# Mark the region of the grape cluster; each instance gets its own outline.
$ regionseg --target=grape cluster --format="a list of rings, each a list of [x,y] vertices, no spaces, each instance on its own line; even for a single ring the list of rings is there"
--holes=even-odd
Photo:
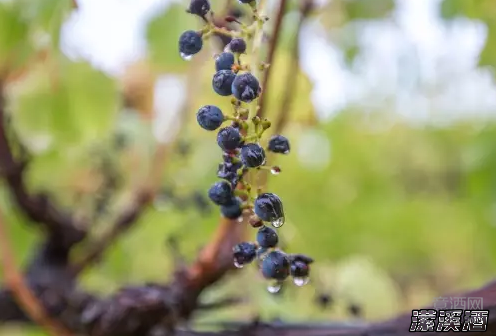
[[[245,59],[248,47],[267,19],[258,14],[256,0],[243,0],[253,11],[253,21],[249,26],[239,21],[240,30],[228,31],[214,26],[207,17],[208,13],[213,17],[208,0],[192,0],[187,12],[201,17],[207,24],[199,31],[186,30],[179,38],[179,51],[183,59],[188,60],[203,48],[205,40],[214,33],[226,34],[233,37],[222,53],[215,57],[215,72],[212,78],[212,89],[220,96],[231,97],[232,113],[228,114],[215,105],[204,105],[197,111],[196,118],[200,127],[208,131],[217,131],[217,143],[223,152],[223,161],[218,165],[217,176],[221,180],[213,184],[207,192],[211,201],[220,207],[221,214],[226,218],[242,222],[242,215],[247,214],[249,224],[258,230],[255,242],[243,242],[233,247],[234,265],[238,268],[257,260],[263,278],[273,280],[267,290],[274,293],[280,289],[284,280],[291,276],[296,285],[301,286],[307,283],[312,259],[302,254],[287,254],[278,248],[279,238],[276,230],[285,223],[284,205],[278,195],[268,192],[262,192],[261,187],[254,188],[252,184],[255,179],[248,179],[248,171],[270,170],[274,174],[279,174],[281,170],[278,166],[267,166],[266,157],[268,152],[287,154],[291,151],[288,139],[281,135],[273,135],[269,140],[267,146],[262,146],[261,141],[265,131],[271,127],[270,121],[251,114],[257,111],[256,107],[250,110],[262,91],[259,81],[250,69],[254,69]],[[267,65],[263,64],[257,68],[263,71]]]

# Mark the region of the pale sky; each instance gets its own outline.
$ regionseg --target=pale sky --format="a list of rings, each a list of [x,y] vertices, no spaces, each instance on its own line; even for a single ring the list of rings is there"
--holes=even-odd
[[[358,28],[361,32],[360,39],[365,55],[351,70],[343,68],[343,57],[340,51],[328,42],[324,28],[317,22],[309,22],[304,29],[300,46],[302,67],[314,83],[313,102],[319,115],[324,118],[329,116],[351,103],[372,110],[387,106],[410,118],[437,118],[443,120],[458,116],[493,115],[496,110],[496,91],[490,73],[476,68],[477,56],[484,42],[486,32],[483,24],[461,19],[451,26],[438,19],[437,7],[440,0],[397,0],[398,6],[393,18]],[[63,30],[62,48],[69,55],[86,58],[108,73],[117,75],[129,63],[146,53],[145,28],[149,19],[163,8],[176,0],[79,0],[79,10],[72,15]]]

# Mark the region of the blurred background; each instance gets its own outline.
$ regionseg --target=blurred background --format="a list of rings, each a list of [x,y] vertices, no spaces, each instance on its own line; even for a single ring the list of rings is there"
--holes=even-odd
[[[266,99],[268,117],[276,121],[283,110],[289,116],[283,132],[292,142],[291,154],[276,159],[284,172],[269,178],[268,188],[283,198],[287,221],[280,231],[286,251],[306,253],[316,258],[310,284],[300,289],[289,284],[280,295],[267,294],[266,283],[252,267],[237,271],[204,294],[207,300],[232,294],[246,298],[241,309],[227,309],[197,317],[197,324],[222,320],[249,320],[258,314],[264,319],[316,320],[362,318],[373,321],[388,318],[432,303],[435,297],[480,286],[492,279],[496,271],[496,102],[494,74],[496,63],[496,2],[492,0],[316,0],[314,11],[300,22],[299,0],[290,0],[283,22],[282,33],[272,66]],[[176,41],[184,30],[201,28],[202,21],[185,13],[188,1],[148,0],[78,0],[76,9],[69,0],[0,0],[0,66],[18,70],[7,87],[11,128],[33,157],[27,176],[32,191],[44,191],[84,218],[90,218],[95,237],[107,229],[112,218],[140,182],[147,177],[156,146],[169,148],[161,179],[155,181],[161,192],[130,232],[112,246],[103,261],[82,276],[82,285],[93,292],[110,293],[123,284],[168,280],[173,266],[165,242],[170,235],[179,238],[181,249],[191,261],[219,222],[219,211],[205,198],[208,187],[216,181],[216,168],[222,157],[213,133],[203,131],[196,125],[195,110],[208,103],[229,109],[229,99],[216,96],[210,86],[214,70],[213,55],[223,49],[215,39],[188,63],[180,58]],[[0,206],[5,215],[19,263],[24,262],[40,237],[10,200],[6,188],[0,185]],[[41,331],[2,327],[0,334],[42,335]],[[279,0],[270,0],[265,7],[267,15],[274,18]],[[211,0],[215,13],[224,13],[227,0]],[[246,22],[246,9],[233,0],[232,5]],[[331,303],[322,308],[322,293]]]

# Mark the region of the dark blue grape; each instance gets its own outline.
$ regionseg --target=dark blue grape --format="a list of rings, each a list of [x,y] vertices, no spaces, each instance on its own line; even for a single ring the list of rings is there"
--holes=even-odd
[[[277,246],[278,242],[278,236],[275,230],[271,228],[266,226],[261,226],[257,233],[257,241],[260,246],[264,248],[272,248]]]
[[[228,205],[223,205],[220,207],[221,213],[223,216],[229,219],[235,219],[239,218],[242,214],[242,202],[240,198],[236,197],[234,197],[230,202]]]
[[[296,260],[291,262],[290,271],[291,276],[295,277],[296,278],[303,278],[308,277],[310,270],[310,268],[308,264],[302,261]]]
[[[232,94],[232,86],[234,79],[235,81],[236,74],[230,70],[218,70],[214,75],[212,81],[212,87],[216,93],[222,96],[228,96]]]
[[[276,153],[288,154],[290,151],[290,147],[289,140],[285,137],[281,135],[275,135],[270,138],[268,145],[268,150],[273,152]]]
[[[240,266],[252,262],[255,258],[257,254],[257,246],[253,243],[247,242],[243,242],[241,243],[236,245],[233,249],[234,262]]]
[[[313,258],[310,257],[306,255],[302,254],[292,254],[290,255],[290,259],[293,263],[293,261],[299,261],[303,262],[307,264],[310,264],[314,262]]]
[[[255,168],[260,166],[265,163],[265,152],[263,148],[258,144],[254,143],[250,143],[245,145],[241,148],[241,153],[240,157],[242,162],[246,167],[251,168]]]
[[[233,195],[233,191],[230,183],[223,181],[219,181],[212,185],[208,192],[209,197],[215,204],[220,205],[228,205],[232,204]]]
[[[261,269],[263,276],[268,279],[285,280],[289,276],[290,268],[290,264],[289,259],[286,254],[280,251],[272,251],[263,259]]]
[[[217,142],[220,148],[225,151],[232,151],[236,149],[241,146],[242,142],[242,137],[238,129],[231,126],[229,126],[219,130],[217,137]]]
[[[217,174],[218,178],[224,179],[230,182],[234,189],[237,184],[239,180],[238,170],[242,168],[243,166],[241,161],[237,161],[233,162],[233,158],[228,155],[224,155],[224,163],[219,164]]]
[[[228,52],[223,52],[217,57],[215,61],[215,65],[216,71],[225,70],[231,70],[233,65],[235,61],[234,56],[232,53]]]
[[[254,203],[254,211],[257,216],[264,221],[272,222],[284,217],[284,214],[282,202],[279,197],[275,194],[271,193],[263,193],[258,196]]]
[[[233,38],[229,44],[229,49],[234,53],[245,53],[246,51],[247,46],[245,40],[241,38]]]
[[[187,11],[188,12],[192,14],[199,15],[197,16],[204,17],[210,10],[210,4],[208,0],[191,0],[190,5]]]
[[[217,175],[217,177],[230,181],[237,176],[237,173],[232,171],[228,168],[226,163],[221,163],[218,168]]]
[[[237,173],[238,169],[242,168],[242,163],[240,162],[233,163],[229,162],[226,162],[219,164],[218,172],[218,177],[224,179],[230,179],[232,175],[233,174],[237,175]]]
[[[234,97],[241,101],[249,103],[258,97],[261,93],[261,89],[258,81],[255,76],[250,73],[242,73],[244,74],[237,75],[234,79],[232,83],[232,88],[231,90]]]
[[[180,53],[186,56],[193,55],[197,53],[201,50],[203,45],[203,41],[201,36],[198,32],[191,30],[183,32],[179,39],[179,49]]]
[[[224,121],[224,116],[222,112],[218,107],[211,105],[205,105],[198,110],[197,115],[197,121],[200,126],[204,129],[210,131],[216,130],[221,126]]]

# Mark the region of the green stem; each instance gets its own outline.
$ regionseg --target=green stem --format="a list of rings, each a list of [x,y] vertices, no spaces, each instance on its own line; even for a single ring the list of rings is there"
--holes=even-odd
[[[245,204],[243,206],[242,204],[242,209],[244,210],[248,209],[252,209],[253,208],[253,204],[250,202]]]
[[[257,190],[257,196],[260,196],[263,192],[262,188],[260,187],[258,187]]]
[[[270,166],[260,166],[255,169],[259,170],[270,170],[273,168]]]
[[[237,190],[234,190],[235,197],[236,196],[247,196],[245,197],[250,198],[250,196],[251,196],[249,192],[245,190],[235,189]]]
[[[234,121],[238,121],[238,118],[233,116],[225,115],[224,117],[224,121],[229,121],[227,120]]]
[[[250,141],[257,140],[259,139],[258,134],[251,134],[253,135],[245,136],[243,140],[248,142]]]
[[[235,31],[231,31],[224,28],[217,27],[213,26],[215,27],[211,27],[209,31],[211,33],[215,33],[220,34],[234,38],[236,37],[240,37],[242,36],[241,32]]]

